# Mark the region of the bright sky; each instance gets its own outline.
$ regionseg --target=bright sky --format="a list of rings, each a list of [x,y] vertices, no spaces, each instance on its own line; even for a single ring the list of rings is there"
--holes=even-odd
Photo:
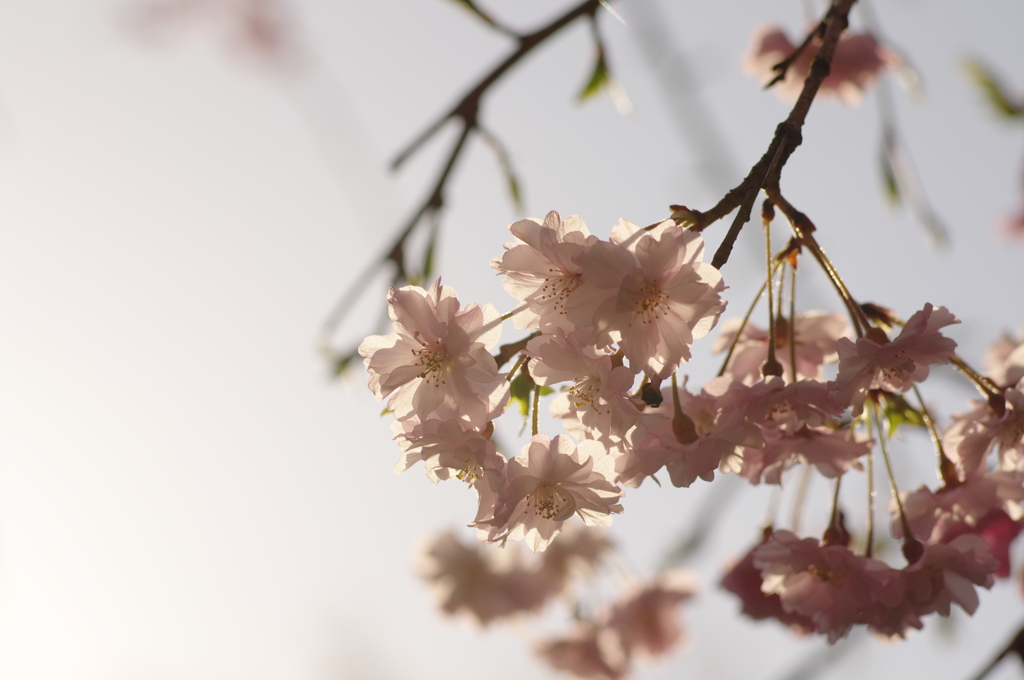
[[[398,175],[387,174],[386,161],[509,49],[508,40],[488,32],[452,2],[303,0],[292,5],[303,58],[293,71],[270,71],[235,49],[217,24],[198,24],[145,40],[126,19],[141,0],[0,2],[0,677],[13,680],[370,680],[552,677],[528,652],[538,633],[528,622],[477,633],[467,621],[440,618],[414,570],[415,548],[427,533],[463,525],[472,517],[474,499],[457,485],[431,485],[418,470],[394,476],[398,450],[359,369],[333,383],[316,351],[317,329],[336,298],[419,201],[448,141],[435,140]],[[818,103],[782,180],[788,198],[816,221],[819,238],[857,296],[911,314],[926,302],[946,306],[964,322],[951,332],[974,364],[999,333],[1024,326],[1024,243],[999,240],[992,225],[1019,206],[1024,157],[1023,129],[993,118],[963,75],[961,59],[973,54],[1000,70],[1013,92],[1024,93],[1024,6],[1016,2],[894,0],[874,7],[883,31],[923,75],[922,98],[894,88],[899,126],[930,201],[952,234],[952,247],[934,252],[913,216],[885,204],[879,170],[879,114],[873,94],[858,107]],[[541,49],[485,100],[484,119],[512,153],[530,215],[578,213],[603,237],[621,216],[644,225],[665,217],[670,202],[706,209],[760,157],[788,108],[740,73],[738,64],[755,24],[776,20],[796,34],[805,26],[801,2],[676,3],[665,0],[629,0],[615,4],[629,26],[601,16],[612,65],[636,110],[623,118],[606,96],[580,107],[574,102],[594,54],[583,25]],[[751,543],[770,494],[745,488],[731,504],[707,553],[693,564],[704,590],[686,612],[690,649],[638,677],[778,678],[823,644],[737,619],[738,604],[715,589],[718,567]],[[966,678],[1021,625],[1019,581],[986,592],[973,622],[959,614],[898,646],[857,639],[829,678],[920,676]],[[462,299],[512,308],[487,262],[501,252],[514,213],[492,153],[474,142],[451,185],[438,266]],[[670,546],[687,532],[709,486],[686,490],[646,485],[628,494],[612,529],[638,574],[649,575]],[[757,230],[750,230],[724,271],[734,315],[745,308],[759,283]],[[549,0],[486,3],[510,24],[530,28],[571,3]],[[352,340],[372,331],[385,294],[379,278],[341,335]],[[927,397],[958,410],[973,393],[950,373],[940,373]],[[916,438],[900,448],[909,486],[926,481],[930,452]],[[799,293],[809,307],[839,308],[813,274]],[[692,368],[695,382],[714,374],[718,363],[708,360]],[[993,678],[1018,677],[1009,662]],[[694,115],[711,122],[694,136]],[[707,232],[716,246],[725,226]]]

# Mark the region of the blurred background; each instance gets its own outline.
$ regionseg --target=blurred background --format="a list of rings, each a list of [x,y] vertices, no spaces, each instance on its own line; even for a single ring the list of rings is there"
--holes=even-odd
[[[387,163],[513,46],[457,4],[440,0],[265,0],[259,19],[242,20],[240,0],[0,0],[0,677],[16,680],[295,680],[555,677],[529,651],[546,630],[559,630],[567,611],[479,632],[469,621],[441,617],[414,568],[416,549],[427,534],[467,524],[476,500],[459,485],[431,485],[418,470],[394,476],[398,451],[358,363],[338,381],[318,349],[319,327],[344,289],[359,284],[367,293],[332,339],[340,348],[373,331],[384,304],[386,274],[357,279],[423,199],[456,129],[446,129],[396,174]],[[995,116],[962,67],[973,56],[1003,75],[1007,91],[1024,95],[1024,5],[1018,2],[889,0],[871,5],[879,29],[921,75],[917,89],[888,83],[901,142],[911,156],[930,207],[949,231],[950,245],[936,249],[911,209],[887,200],[880,160],[882,119],[875,90],[857,107],[818,101],[783,177],[783,191],[819,226],[818,236],[856,296],[910,315],[926,302],[946,306],[964,322],[949,331],[975,365],[998,334],[1024,327],[1024,240],[1002,238],[994,225],[1021,208],[1024,126]],[[579,104],[595,55],[588,27],[575,25],[537,50],[486,97],[481,119],[507,148],[521,185],[526,215],[579,214],[603,238],[621,216],[642,225],[666,218],[670,202],[706,210],[758,160],[789,107],[739,70],[753,28],[763,22],[781,23],[795,39],[806,27],[809,8],[796,0],[682,3],[665,0],[627,0],[599,16],[610,65],[633,110],[604,94]],[[836,657],[817,677],[969,677],[1014,635],[1024,617],[1018,574],[985,593],[973,621],[960,611],[900,644],[886,645],[856,634],[830,651],[822,639],[794,639],[779,625],[739,619],[739,603],[716,588],[721,566],[753,543],[771,491],[743,488],[715,510],[715,529],[701,552],[684,566],[697,573],[702,591],[685,609],[689,648],[638,677],[784,678],[824,652]],[[501,253],[507,225],[519,218],[493,150],[475,140],[461,159],[450,184],[436,266],[463,301],[513,308],[487,261]],[[699,482],[687,490],[648,484],[629,492],[611,530],[631,573],[650,577],[673,547],[707,517],[714,487]],[[748,229],[724,270],[732,315],[742,314],[762,279],[760,230]],[[572,4],[548,0],[488,3],[495,16],[524,31],[541,25]],[[908,435],[894,453],[907,489],[934,480],[927,441]],[[924,394],[945,413],[964,410],[972,390],[949,371],[939,371]],[[840,309],[821,278],[809,271],[797,295],[804,308]],[[809,532],[826,521],[826,484],[815,485],[809,504]],[[718,371],[704,344],[691,367],[692,387]],[[991,678],[1020,678],[1020,663],[1009,659]],[[705,234],[713,249],[727,227],[721,223]]]

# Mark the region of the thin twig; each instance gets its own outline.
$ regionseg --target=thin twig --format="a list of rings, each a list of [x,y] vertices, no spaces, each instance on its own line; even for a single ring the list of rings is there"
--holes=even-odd
[[[345,292],[331,310],[321,328],[321,346],[328,355],[336,354],[330,350],[330,338],[366,286],[366,279],[378,268],[390,262],[395,268],[391,285],[397,285],[409,279],[405,261],[405,248],[407,240],[426,216],[438,213],[444,205],[446,188],[453,168],[460,157],[471,134],[480,131],[478,116],[482,98],[508,71],[539,45],[581,17],[593,17],[600,5],[600,0],[584,0],[542,28],[525,35],[514,34],[518,45],[509,55],[482,78],[450,109],[431,124],[395,157],[391,164],[391,169],[397,169],[450,121],[456,120],[461,123],[460,133],[430,191],[380,257],[375,258]],[[509,34],[498,26],[491,24],[501,32]],[[476,9],[477,14],[487,18]],[[476,5],[468,5],[472,10]]]
[[[711,264],[720,269],[727,262],[734,244],[744,224],[749,221],[753,205],[759,191],[767,185],[778,183],[782,170],[791,154],[802,143],[802,128],[818,89],[830,72],[831,62],[840,35],[847,26],[849,12],[856,0],[835,0],[821,23],[825,26],[821,45],[802,90],[787,119],[778,125],[773,138],[765,154],[752,168],[741,184],[732,189],[711,210],[701,213],[694,211],[696,218],[694,229],[700,231],[738,208],[738,212],[729,230],[715,254]]]

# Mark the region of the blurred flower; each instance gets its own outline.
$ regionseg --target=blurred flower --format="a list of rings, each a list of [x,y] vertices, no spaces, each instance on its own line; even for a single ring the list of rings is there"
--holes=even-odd
[[[691,578],[683,572],[664,572],[653,583],[637,591],[613,607],[610,614],[608,626],[617,633],[625,653],[629,656],[641,653],[654,657],[665,655],[682,642],[682,630],[679,619],[679,604],[693,595],[694,589]]]
[[[840,35],[832,60],[829,74],[821,84],[816,96],[827,97],[836,96],[849,105],[859,104],[864,90],[873,84],[884,70],[897,68],[902,60],[894,51],[878,43],[872,35],[865,33],[858,34],[847,30]],[[796,47],[778,25],[760,25],[753,33],[750,47],[743,58],[743,69],[746,74],[757,77],[764,85],[771,82],[778,73],[774,67],[795,52]],[[820,38],[815,36],[788,68],[784,79],[772,87],[784,101],[795,101],[802,90],[821,45]]]

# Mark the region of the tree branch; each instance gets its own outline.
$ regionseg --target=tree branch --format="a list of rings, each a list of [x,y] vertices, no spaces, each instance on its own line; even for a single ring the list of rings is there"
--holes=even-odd
[[[535,48],[581,17],[593,17],[600,6],[600,0],[584,0],[545,26],[529,34],[516,36],[517,48],[482,78],[450,109],[431,124],[392,160],[391,167],[395,171],[451,120],[460,120],[462,127],[460,133],[434,183],[431,191],[380,256],[374,259],[345,292],[331,310],[321,328],[321,347],[329,355],[336,354],[330,350],[330,338],[361,293],[365,290],[365,279],[378,268],[390,262],[395,266],[392,286],[409,279],[405,261],[405,244],[426,215],[437,213],[444,205],[446,187],[452,171],[465,148],[465,144],[472,133],[481,131],[477,118],[482,98],[507,72]],[[342,356],[342,362],[353,353]]]
[[[818,89],[830,71],[831,63],[839,37],[848,25],[848,15],[855,0],[835,0],[821,22],[825,28],[822,39],[822,43],[803,88],[787,119],[778,125],[773,138],[765,154],[752,168],[742,183],[730,191],[712,208],[706,212],[692,211],[695,216],[694,229],[701,231],[739,207],[733,223],[715,254],[711,264],[720,269],[728,260],[735,242],[744,224],[749,221],[753,205],[760,190],[769,184],[777,184],[784,166],[793,152],[802,143],[802,128]]]

